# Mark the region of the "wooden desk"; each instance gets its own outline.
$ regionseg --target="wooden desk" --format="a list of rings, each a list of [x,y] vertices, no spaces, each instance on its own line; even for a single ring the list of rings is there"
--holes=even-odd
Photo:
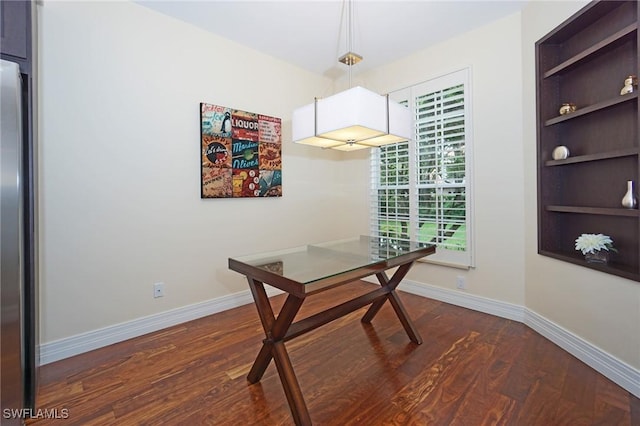
[[[365,306],[370,305],[361,322],[370,323],[385,302],[389,301],[411,341],[421,345],[422,340],[395,290],[416,260],[435,252],[435,245],[374,237],[362,236],[358,238],[311,245],[280,251],[240,257],[229,258],[229,268],[246,275],[266,337],[247,378],[251,384],[257,383],[262,377],[270,362],[274,361],[296,425],[311,425],[311,419],[284,343]],[[301,320],[293,322],[306,297],[375,274],[382,287]],[[289,295],[276,318],[264,287],[265,283],[282,290]],[[390,279],[384,271],[395,267],[399,267]]]

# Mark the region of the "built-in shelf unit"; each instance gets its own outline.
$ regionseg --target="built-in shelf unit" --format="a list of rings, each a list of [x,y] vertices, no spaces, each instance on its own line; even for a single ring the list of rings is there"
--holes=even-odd
[[[536,43],[538,215],[538,254],[635,280],[640,282],[640,213],[638,209],[625,209],[621,203],[629,180],[640,183],[638,86],[632,93],[620,95],[626,77],[639,74],[638,51],[638,1],[595,1],[590,3]],[[575,240],[583,233],[602,233],[611,237],[617,250],[606,265],[587,263],[580,251],[575,250]],[[557,146],[566,146],[570,154],[566,159],[554,160],[551,154]],[[561,116],[559,109],[565,103],[575,103],[576,111]]]

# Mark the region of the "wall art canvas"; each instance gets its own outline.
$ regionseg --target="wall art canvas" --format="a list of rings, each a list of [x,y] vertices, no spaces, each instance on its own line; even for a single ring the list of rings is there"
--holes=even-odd
[[[201,140],[201,198],[235,198],[258,197],[282,197],[281,119],[273,117],[206,103],[200,103]]]

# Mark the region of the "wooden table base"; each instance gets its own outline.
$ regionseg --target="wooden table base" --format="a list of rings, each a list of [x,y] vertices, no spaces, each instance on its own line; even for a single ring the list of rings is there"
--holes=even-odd
[[[367,323],[371,322],[385,302],[389,301],[410,339],[417,344],[421,344],[422,340],[406,311],[395,289],[414,263],[410,262],[400,266],[389,280],[384,270],[376,275],[382,287],[294,323],[293,322],[303,303],[305,298],[289,294],[276,319],[264,287],[264,283],[251,277],[247,277],[250,287],[266,337],[247,378],[250,384],[257,383],[262,377],[271,360],[275,361],[276,367],[296,425],[308,425],[312,424],[303,396],[284,343],[288,340],[308,332],[365,306],[370,305],[361,321]]]

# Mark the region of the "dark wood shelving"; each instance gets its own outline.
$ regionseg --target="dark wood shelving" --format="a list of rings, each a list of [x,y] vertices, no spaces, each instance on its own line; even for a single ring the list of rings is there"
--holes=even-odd
[[[574,213],[583,214],[602,215],[617,216],[640,217],[640,211],[636,209],[612,208],[595,207],[575,206],[549,205],[546,206],[546,210],[552,212]]]
[[[550,126],[565,121],[569,120],[604,109],[608,108],[621,103],[638,99],[638,92],[626,95],[618,96],[614,98],[607,99],[607,100],[578,109],[574,112],[568,114],[555,117],[546,121],[544,126]]]
[[[640,153],[640,149],[637,147],[624,149],[586,155],[582,155],[568,158],[563,160],[547,160],[545,163],[546,166],[559,166],[571,164],[588,162],[632,156],[636,156]]]
[[[584,50],[546,72],[543,77],[546,78],[570,70],[575,66],[579,64],[586,59],[593,59],[599,52],[603,52],[605,48],[613,46],[627,37],[633,36],[637,30],[637,23],[634,23],[630,25],[590,47]]]
[[[640,75],[638,18],[640,2],[632,0],[613,1],[597,0],[591,2],[536,43],[536,51],[538,219],[538,254],[640,282],[640,210],[622,208],[617,191],[630,180],[640,184],[640,117],[637,91],[624,95],[619,95],[625,76]],[[605,265],[587,263],[581,253],[575,250],[575,238],[584,233],[600,233],[610,236],[618,250]],[[576,155],[563,160],[550,160],[551,152],[559,145],[567,146]],[[558,116],[558,110],[569,99],[579,107],[575,112]]]

